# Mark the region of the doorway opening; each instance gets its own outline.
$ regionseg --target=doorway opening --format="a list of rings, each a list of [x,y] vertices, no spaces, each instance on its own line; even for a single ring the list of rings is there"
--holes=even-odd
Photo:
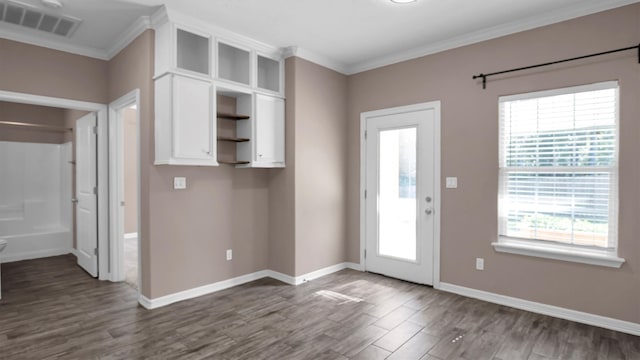
[[[123,281],[135,288],[140,295],[141,273],[141,267],[140,240],[142,236],[140,229],[140,212],[139,208],[140,198],[140,181],[139,138],[140,126],[139,99],[139,90],[135,90],[109,104],[110,162],[111,243],[115,245],[112,250],[113,266],[113,281]]]
[[[440,170],[440,102],[430,102],[419,104],[367,112],[361,114],[361,239],[361,262],[365,270],[416,283],[437,286],[439,282]]]
[[[19,250],[7,259],[3,256],[2,261],[21,260],[72,253],[78,258],[78,264],[93,276],[103,280],[110,280],[108,248],[108,184],[107,107],[102,104],[5,91],[0,91],[0,102],[43,108],[48,110],[57,109],[64,112],[64,138],[61,142],[61,157],[63,164],[60,184],[64,180],[64,187],[60,202],[60,211],[56,212],[62,223],[67,224],[64,242],[51,241],[20,241],[25,239],[16,238],[9,250]],[[86,193],[92,195],[95,206],[86,208],[92,211],[91,226],[83,228],[81,232],[88,232],[95,241],[95,245],[87,247],[83,250],[88,256],[81,261],[78,249],[80,244],[78,231],[73,231],[80,222],[74,220],[78,215],[78,205],[72,202],[78,199],[78,186],[74,193],[69,186],[74,178],[73,172],[79,161],[83,164],[91,163],[91,170],[86,171],[87,176],[95,179],[95,186],[86,186]],[[87,137],[89,144],[95,156],[81,152],[79,159],[77,150],[74,156],[69,143],[75,143],[78,130],[66,132],[70,128],[76,128],[80,122],[75,122],[86,115],[92,117],[92,124],[85,127],[84,133],[93,135]],[[59,126],[40,124],[41,130],[47,129],[52,135]],[[45,246],[44,252],[37,248],[32,249],[20,248],[28,245]],[[47,210],[46,206],[34,208],[38,211]],[[43,215],[47,224],[55,223]],[[21,202],[26,206],[28,202],[26,198]],[[44,240],[55,240],[58,238],[48,237]],[[72,208],[76,208],[75,217],[73,213]],[[53,207],[56,202],[49,202]],[[23,221],[27,214],[23,213]],[[23,128],[31,127],[24,124]],[[40,166],[45,166],[42,160]],[[35,176],[29,178],[35,181]],[[47,156],[54,152],[47,152]],[[85,264],[86,259],[91,260]]]

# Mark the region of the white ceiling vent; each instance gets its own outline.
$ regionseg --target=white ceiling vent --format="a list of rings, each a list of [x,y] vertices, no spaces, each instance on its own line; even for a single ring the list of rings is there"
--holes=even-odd
[[[11,0],[0,0],[0,21],[61,36],[66,37],[70,37],[81,22],[83,20],[67,15],[62,15],[44,11],[34,6]]]

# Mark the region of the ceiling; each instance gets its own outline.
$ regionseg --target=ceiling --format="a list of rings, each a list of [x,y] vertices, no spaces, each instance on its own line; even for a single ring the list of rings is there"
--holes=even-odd
[[[90,48],[108,58],[115,43],[122,42],[123,33],[141,16],[149,16],[161,5],[166,5],[173,10],[209,22],[226,29],[278,47],[297,47],[297,55],[345,73],[353,73],[428,54],[613,8],[639,2],[640,0],[454,0],[420,0],[406,4],[395,4],[387,0],[117,0],[60,0],[65,5],[61,12],[84,20],[70,39],[57,39],[68,47]],[[4,32],[7,28],[16,26],[0,23],[0,31]],[[32,4],[40,4],[40,0],[20,0]],[[26,28],[20,32],[34,32]]]

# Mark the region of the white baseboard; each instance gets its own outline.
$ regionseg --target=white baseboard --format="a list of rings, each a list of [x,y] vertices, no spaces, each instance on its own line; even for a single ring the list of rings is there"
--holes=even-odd
[[[123,237],[125,238],[123,239],[134,239],[138,237],[138,233],[136,232],[134,233],[125,233]]]
[[[0,263],[7,263],[41,258],[48,257],[64,255],[71,253],[71,250],[68,248],[58,248],[54,249],[50,249],[33,251],[14,253],[7,254],[0,256]]]
[[[140,305],[148,309],[153,309],[168,305],[176,302],[194,298],[216,292],[252,281],[269,276],[266,271],[259,271],[253,273],[226,280],[179,292],[152,299],[150,299],[141,294],[139,300]]]
[[[290,285],[299,285],[296,280],[296,277],[291,276],[283,273],[271,270],[265,270],[267,276],[280,281],[286,283]]]
[[[269,277],[273,278],[291,285],[299,285],[306,282],[311,281],[316,279],[347,268],[355,270],[362,271],[359,264],[346,262],[334,265],[295,277],[275,271],[271,270],[266,270]]]
[[[521,299],[479,290],[441,282],[437,289],[444,291],[497,304],[503,305],[523,310],[573,321],[585,324],[622,332],[638,336],[640,336],[640,324],[583,312],[564,308]]]
[[[78,258],[79,254],[77,249],[73,248],[72,247],[69,251],[69,253],[73,255],[77,258]]]
[[[272,270],[264,270],[207,285],[152,299],[150,299],[141,294],[138,303],[147,309],[153,309],[168,305],[176,302],[186,300],[205,295],[266,277],[270,277],[291,285],[298,285],[347,268],[359,267],[359,264],[349,263],[341,263],[296,277]]]
[[[364,271],[364,265],[357,263],[348,262],[344,264],[348,265],[347,266],[347,268],[358,271]]]

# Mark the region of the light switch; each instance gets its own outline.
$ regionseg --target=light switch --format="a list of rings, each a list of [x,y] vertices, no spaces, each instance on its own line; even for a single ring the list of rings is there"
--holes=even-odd
[[[458,184],[457,177],[446,177],[446,188],[457,188]]]
[[[174,177],[174,189],[186,189],[186,178],[184,177]]]

